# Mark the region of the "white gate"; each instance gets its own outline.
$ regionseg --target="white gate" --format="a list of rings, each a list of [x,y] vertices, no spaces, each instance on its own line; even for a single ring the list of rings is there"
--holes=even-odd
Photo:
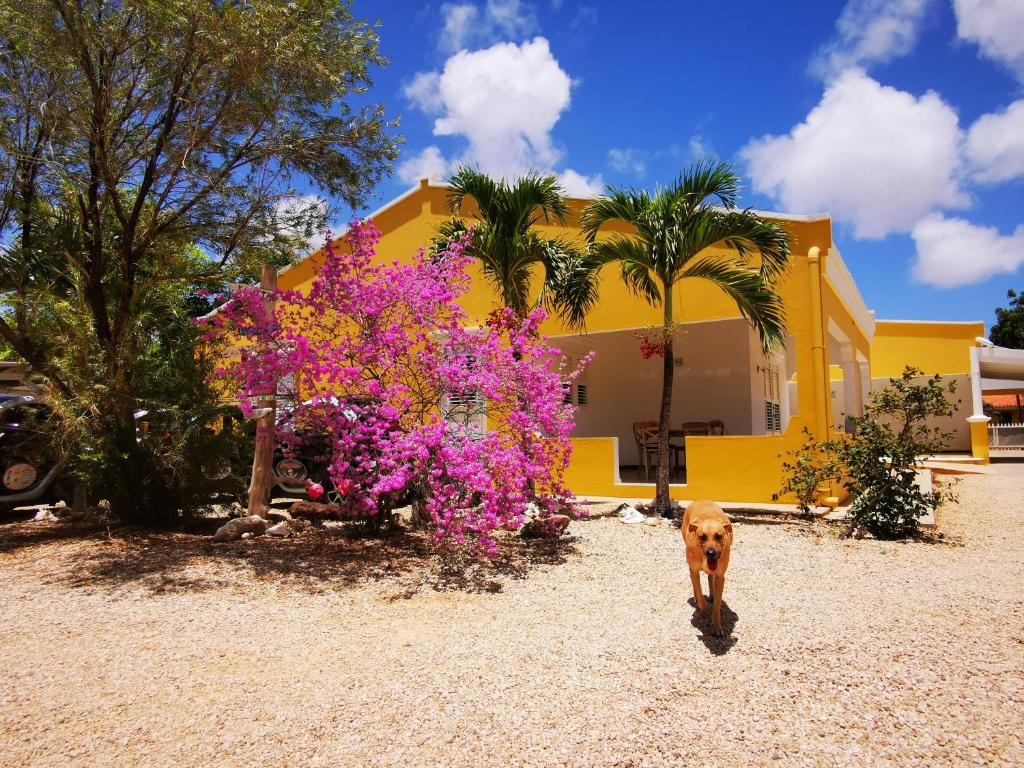
[[[1024,451],[1024,423],[997,424],[989,423],[989,445],[991,449],[1014,450]]]

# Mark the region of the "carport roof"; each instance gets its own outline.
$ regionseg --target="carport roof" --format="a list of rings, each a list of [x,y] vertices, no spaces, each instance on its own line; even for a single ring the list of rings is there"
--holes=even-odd
[[[978,358],[981,380],[981,388],[984,393],[993,394],[1000,392],[1013,392],[1024,390],[1024,350],[1020,350],[997,347],[980,347],[978,351]]]

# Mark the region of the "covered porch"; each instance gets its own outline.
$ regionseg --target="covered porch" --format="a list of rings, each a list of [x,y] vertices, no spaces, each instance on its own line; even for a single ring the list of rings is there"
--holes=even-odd
[[[795,407],[796,391],[786,386],[795,365],[792,354],[764,355],[756,334],[743,318],[724,319],[684,323],[682,333],[676,337],[670,442],[672,483],[681,486],[690,482],[694,439],[711,440],[727,437],[780,435],[786,430]],[[593,352],[595,357],[567,397],[578,407],[574,440],[606,439],[614,445],[614,464],[617,483],[653,486],[656,475],[656,427],[660,410],[664,363],[662,357],[643,358],[637,336],[647,329],[630,329],[551,338],[551,342],[572,363]]]

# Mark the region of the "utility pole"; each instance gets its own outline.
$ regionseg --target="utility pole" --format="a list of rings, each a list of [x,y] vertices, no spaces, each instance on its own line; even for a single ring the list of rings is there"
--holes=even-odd
[[[248,495],[248,515],[256,515],[266,518],[272,480],[273,462],[276,433],[276,415],[277,381],[275,379],[267,383],[258,406],[260,415],[257,420],[256,439],[251,479]],[[275,302],[273,296],[277,286],[277,270],[273,265],[263,264],[261,274],[261,288],[264,298],[264,312],[266,317],[273,317]]]

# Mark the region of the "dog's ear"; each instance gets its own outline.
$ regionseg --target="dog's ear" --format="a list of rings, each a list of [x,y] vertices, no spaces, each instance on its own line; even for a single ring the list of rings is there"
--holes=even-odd
[[[697,525],[693,523],[689,523],[688,526],[688,531],[691,533],[696,533],[698,527]]]
[[[733,531],[731,522],[728,522],[724,524],[724,528],[727,533],[732,534]]]

